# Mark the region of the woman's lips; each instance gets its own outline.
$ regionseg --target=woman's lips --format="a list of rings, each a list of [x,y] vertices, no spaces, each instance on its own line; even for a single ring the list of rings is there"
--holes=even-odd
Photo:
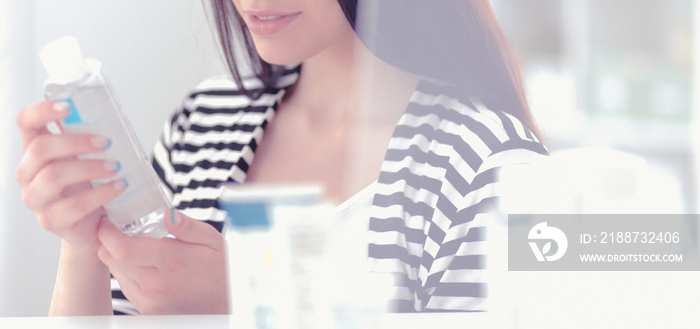
[[[266,11],[246,11],[247,21],[247,26],[253,34],[262,35],[271,35],[276,33],[283,29],[301,14],[301,12],[295,12],[289,13]]]

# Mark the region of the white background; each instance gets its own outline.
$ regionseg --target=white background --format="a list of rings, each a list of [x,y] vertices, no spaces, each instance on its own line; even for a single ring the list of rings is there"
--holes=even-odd
[[[66,1],[39,0],[0,0],[0,114],[0,187],[0,316],[29,316],[46,314],[54,281],[60,243],[57,238],[43,231],[30,211],[21,202],[21,191],[14,177],[15,169],[21,158],[20,140],[14,119],[20,109],[43,98],[42,87],[46,74],[38,58],[38,51],[47,42],[64,35],[75,35],[80,42],[85,56],[100,59],[144,148],[149,153],[160,134],[164,123],[190,89],[206,77],[225,73],[214,39],[210,32],[202,0],[131,0],[109,1],[76,0]]]

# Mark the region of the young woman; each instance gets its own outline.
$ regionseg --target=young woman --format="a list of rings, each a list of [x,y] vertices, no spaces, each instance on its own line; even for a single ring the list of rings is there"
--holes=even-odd
[[[218,231],[226,215],[215,206],[223,182],[254,183],[320,183],[331,201],[338,204],[337,214],[370,233],[352,248],[367,259],[368,271],[390,273],[396,278],[390,308],[394,311],[481,311],[485,296],[482,223],[477,215],[491,211],[497,198],[496,173],[501,166],[527,161],[536,154],[546,154],[525,102],[516,64],[495,21],[487,0],[416,1],[392,0],[359,3],[349,0],[211,0],[218,33],[232,76],[208,79],[191,92],[166,126],[161,142],[155,147],[153,164],[178,211],[171,211],[167,225],[174,239],[128,238],[102,217],[101,206],[127,188],[121,180],[92,189],[87,180],[112,176],[118,166],[114,161],[78,160],[76,155],[100,152],[110,144],[104,137],[77,134],[51,135],[44,126],[68,115],[65,104],[44,102],[28,106],[18,116],[25,154],[17,172],[27,206],[35,211],[43,227],[63,238],[60,266],[51,309],[51,314],[168,313],[227,313],[223,240]]]

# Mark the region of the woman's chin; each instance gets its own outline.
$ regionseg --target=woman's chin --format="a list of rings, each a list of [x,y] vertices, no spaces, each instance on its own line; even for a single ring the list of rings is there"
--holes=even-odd
[[[290,48],[278,49],[273,49],[258,47],[257,51],[261,59],[270,64],[279,65],[291,65],[303,62],[306,58],[290,50]]]
[[[276,57],[268,57],[260,56],[264,61],[270,64],[277,65],[293,65],[299,63],[303,61],[297,60],[291,60],[286,58]]]

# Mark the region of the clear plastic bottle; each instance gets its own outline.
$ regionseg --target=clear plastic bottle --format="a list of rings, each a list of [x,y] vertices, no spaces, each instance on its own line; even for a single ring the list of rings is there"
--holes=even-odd
[[[40,58],[49,74],[44,87],[45,94],[50,100],[67,102],[70,106],[71,114],[59,123],[63,133],[87,133],[108,137],[112,145],[103,153],[83,155],[79,158],[92,158],[113,160],[118,161],[121,167],[116,177],[91,180],[92,185],[96,186],[118,179],[126,179],[128,187],[119,197],[104,205],[108,218],[125,234],[133,236],[163,237],[168,233],[163,221],[165,213],[171,206],[160,185],[158,179],[123,112],[114,92],[102,72],[101,63],[96,60],[83,58],[78,42],[74,37],[67,36],[58,39],[46,45],[40,52]]]

